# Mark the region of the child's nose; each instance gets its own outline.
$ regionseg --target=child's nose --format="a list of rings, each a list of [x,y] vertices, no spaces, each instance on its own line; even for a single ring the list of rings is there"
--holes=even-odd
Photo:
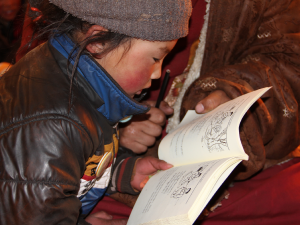
[[[152,71],[151,79],[159,79],[161,76],[161,69],[162,69],[160,65],[159,67],[155,68],[153,72]]]

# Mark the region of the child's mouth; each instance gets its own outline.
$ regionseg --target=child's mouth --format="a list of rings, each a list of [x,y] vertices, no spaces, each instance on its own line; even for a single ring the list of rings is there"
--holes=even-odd
[[[140,91],[136,92],[136,95],[140,95],[142,91],[141,89]]]

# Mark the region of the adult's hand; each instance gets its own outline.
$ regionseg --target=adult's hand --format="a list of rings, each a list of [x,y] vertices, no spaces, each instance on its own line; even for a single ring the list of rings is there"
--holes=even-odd
[[[236,180],[243,180],[248,178],[263,168],[266,158],[265,149],[261,139],[261,135],[259,132],[259,127],[257,130],[255,127],[256,123],[253,115],[249,114],[248,116],[244,117],[243,121],[240,126],[240,138],[244,149],[249,158],[247,161],[243,161],[238,166],[235,171],[234,178]],[[198,101],[196,96],[191,96],[194,98],[193,101],[188,102],[184,107],[185,111],[189,109],[195,108],[197,113],[205,113],[230,100],[224,91],[218,90],[212,92],[204,98],[201,98],[201,92],[199,96],[201,100],[196,105],[192,103]]]
[[[162,126],[164,126],[166,122],[166,115],[171,115],[173,112],[173,110],[166,102],[162,101],[159,109],[154,107],[155,103],[154,101],[148,101],[143,103],[151,106],[151,109],[145,114],[137,115],[132,117],[131,121],[123,125],[120,125],[120,145],[129,149],[138,154],[145,152],[151,146],[155,143],[157,137],[161,135],[162,131]]]
[[[87,222],[93,225],[126,225],[127,221],[127,219],[112,219],[112,216],[107,213],[103,211],[99,211],[99,212],[94,213],[90,215],[85,219],[86,221]]]
[[[212,110],[221,104],[231,100],[224,91],[220,90],[217,90],[211,93],[206,97],[197,103],[195,109],[197,113],[206,113]]]

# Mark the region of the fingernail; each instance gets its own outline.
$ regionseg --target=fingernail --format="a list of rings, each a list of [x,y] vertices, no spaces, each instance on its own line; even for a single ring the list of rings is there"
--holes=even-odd
[[[204,108],[203,103],[202,105],[201,103],[197,105],[195,109],[197,113],[200,113],[204,111]]]
[[[167,164],[169,168],[173,167],[173,165],[168,163],[169,164]]]

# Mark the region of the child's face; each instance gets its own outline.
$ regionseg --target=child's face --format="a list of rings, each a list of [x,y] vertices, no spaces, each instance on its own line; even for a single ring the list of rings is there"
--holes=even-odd
[[[1,18],[7,21],[11,21],[14,20],[21,6],[21,0],[0,0],[0,18]]]
[[[136,94],[141,94],[142,89],[151,87],[151,80],[160,78],[161,74],[161,69],[163,60],[167,54],[171,51],[176,44],[177,40],[162,42],[154,42],[137,39],[133,39],[129,51],[123,54],[125,50],[123,45],[115,50],[109,53],[101,59],[96,59],[100,64],[114,79],[123,89],[124,91],[132,97]]]

